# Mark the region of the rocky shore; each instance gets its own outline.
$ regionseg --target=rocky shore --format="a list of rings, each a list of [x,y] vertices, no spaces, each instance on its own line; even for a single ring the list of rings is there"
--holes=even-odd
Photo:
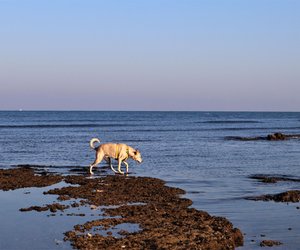
[[[20,212],[51,211],[54,215],[58,211],[69,216],[68,211],[69,207],[78,207],[83,206],[88,207],[92,210],[102,211],[102,216],[95,216],[95,220],[79,225],[74,225],[73,229],[65,233],[65,241],[70,241],[73,247],[77,249],[213,249],[232,249],[243,245],[243,236],[240,230],[234,227],[226,218],[211,216],[207,212],[189,208],[193,201],[181,197],[185,192],[180,189],[166,186],[163,180],[146,177],[129,177],[116,175],[92,178],[86,175],[70,175],[64,176],[34,169],[28,166],[14,169],[0,170],[0,189],[5,191],[28,187],[43,187],[64,181],[67,185],[47,191],[43,195],[58,195],[57,202],[40,206],[33,205],[28,208],[20,208]],[[70,205],[64,205],[67,201]]]

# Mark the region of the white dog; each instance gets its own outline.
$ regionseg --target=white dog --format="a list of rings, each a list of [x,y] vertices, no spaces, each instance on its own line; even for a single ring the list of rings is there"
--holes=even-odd
[[[124,174],[125,173],[121,171],[121,163],[124,163],[126,167],[126,171],[128,174],[128,163],[125,161],[129,158],[131,158],[140,163],[142,162],[142,158],[140,152],[137,150],[125,144],[119,144],[111,143],[101,144],[100,146],[96,147],[94,145],[95,141],[96,142],[100,143],[100,140],[96,138],[92,138],[90,142],[90,147],[96,151],[96,157],[95,161],[91,164],[89,170],[91,175],[92,174],[93,174],[92,170],[94,166],[98,165],[102,160],[103,158],[107,161],[109,161],[111,169],[116,173]],[[113,168],[111,162],[111,158],[118,160],[118,172]]]

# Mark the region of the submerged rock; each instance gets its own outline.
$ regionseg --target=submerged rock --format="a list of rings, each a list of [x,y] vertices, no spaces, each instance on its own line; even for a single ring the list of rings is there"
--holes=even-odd
[[[282,245],[283,244],[279,241],[269,240],[263,240],[262,242],[261,240],[260,246],[263,247],[269,247]]]
[[[288,136],[281,133],[273,133],[275,134],[271,134],[267,135],[267,140],[285,140],[289,137]]]
[[[277,133],[272,133],[274,134],[269,134],[266,136],[248,137],[235,136],[231,136],[225,137],[225,139],[230,140],[247,141],[257,141],[261,140],[272,141],[280,141],[290,139],[300,139],[300,134],[289,134]]]
[[[255,197],[251,197],[245,198],[249,200],[260,201],[266,201],[285,202],[294,202],[292,203],[300,202],[300,190],[291,190],[289,191],[277,194],[269,194]]]
[[[57,212],[57,210],[64,211],[64,210],[69,208],[71,206],[65,205],[64,205],[57,203],[53,203],[55,204],[49,204],[42,207],[40,206],[32,206],[28,208],[22,208],[18,211],[25,212],[32,211],[34,210],[40,212],[49,210],[53,213]]]
[[[276,183],[280,181],[289,182],[300,182],[300,179],[295,177],[280,176],[276,176],[266,175],[259,174],[257,175],[252,175],[248,178],[253,179],[255,179],[260,181],[264,183]]]

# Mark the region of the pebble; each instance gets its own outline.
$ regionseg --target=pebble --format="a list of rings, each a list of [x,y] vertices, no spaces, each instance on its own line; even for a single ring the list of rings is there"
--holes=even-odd
[[[90,205],[90,208],[93,210],[97,209],[98,207],[94,205]]]

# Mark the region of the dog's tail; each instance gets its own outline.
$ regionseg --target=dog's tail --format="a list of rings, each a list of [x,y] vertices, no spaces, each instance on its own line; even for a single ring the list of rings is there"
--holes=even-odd
[[[95,149],[94,143],[96,142],[100,143],[100,140],[97,138],[93,138],[91,139],[89,144],[92,149]]]

